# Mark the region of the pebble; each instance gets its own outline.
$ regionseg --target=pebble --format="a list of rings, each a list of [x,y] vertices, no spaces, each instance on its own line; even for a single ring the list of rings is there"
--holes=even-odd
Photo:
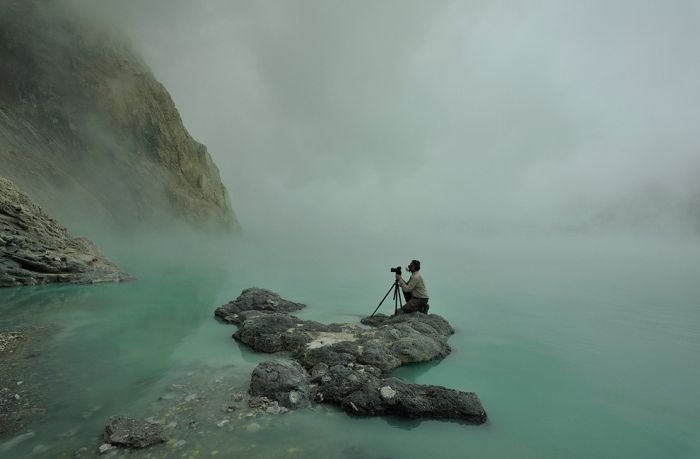
[[[257,432],[261,428],[260,424],[253,422],[255,423],[252,423],[245,427],[248,432]]]
[[[111,450],[116,448],[115,446],[109,443],[103,443],[98,449],[100,453],[104,453]]]

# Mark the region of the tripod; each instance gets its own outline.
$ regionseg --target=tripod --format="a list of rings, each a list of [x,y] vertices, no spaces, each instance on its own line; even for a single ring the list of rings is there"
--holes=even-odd
[[[394,315],[398,314],[398,309],[402,307],[400,294],[400,290],[398,280],[395,280],[374,311],[370,316],[370,318],[374,316],[381,305],[388,296],[393,290],[393,299],[395,304],[395,308]]]

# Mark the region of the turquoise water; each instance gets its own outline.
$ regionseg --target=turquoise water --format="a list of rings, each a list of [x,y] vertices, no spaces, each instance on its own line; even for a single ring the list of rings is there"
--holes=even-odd
[[[37,371],[26,384],[39,385],[45,392],[46,415],[27,429],[33,436],[15,444],[0,439],[0,457],[70,457],[83,446],[94,452],[107,418],[120,413],[145,418],[157,411],[160,397],[179,384],[198,392],[196,384],[208,384],[225,397],[246,385],[253,367],[270,356],[251,352],[230,339],[235,327],[214,321],[213,310],[250,286],[267,287],[290,299],[309,304],[300,317],[328,322],[356,321],[373,310],[392,282],[389,267],[420,257],[431,297],[431,311],[447,318],[458,332],[449,339],[454,352],[441,362],[399,369],[398,375],[411,381],[476,391],[491,416],[486,426],[472,426],[449,422],[351,418],[329,406],[254,420],[256,429],[215,425],[223,416],[219,398],[207,394],[201,404],[206,415],[191,434],[184,432],[185,447],[173,448],[173,441],[130,456],[141,457],[277,457],[514,458],[700,458],[700,245],[667,241],[571,239],[548,241],[466,241],[434,247],[412,241],[347,243],[337,248],[329,237],[313,240],[200,241],[188,239],[99,240],[105,251],[138,281],[119,285],[55,286],[0,291],[1,327],[39,325],[50,331],[33,365]],[[381,311],[389,313],[394,308],[386,303]]]

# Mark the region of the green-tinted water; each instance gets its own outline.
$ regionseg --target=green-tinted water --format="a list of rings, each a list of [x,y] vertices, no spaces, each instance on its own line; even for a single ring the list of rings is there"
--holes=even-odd
[[[427,248],[413,242],[410,254],[393,243],[335,248],[325,240],[287,244],[255,241],[200,244],[170,240],[150,240],[121,242],[101,241],[110,256],[139,280],[129,284],[30,288],[0,291],[1,328],[22,325],[46,325],[50,332],[32,364],[36,372],[25,384],[41,384],[46,394],[46,415],[27,429],[35,434],[22,442],[0,441],[2,458],[69,457],[82,446],[94,451],[107,418],[112,415],[157,416],[162,399],[198,393],[203,417],[191,431],[183,431],[184,446],[161,445],[136,455],[159,457],[428,457],[559,458],[563,457],[700,458],[700,251],[697,246],[643,242],[595,241],[464,243],[457,247]],[[310,306],[299,316],[322,321],[355,321],[372,311],[391,283],[390,267],[413,258],[422,258],[433,311],[446,317],[458,332],[449,340],[454,352],[442,362],[401,369],[397,375],[411,380],[478,392],[491,418],[487,425],[472,426],[443,422],[414,422],[389,419],[356,419],[326,407],[217,426],[227,415],[215,393],[224,398],[246,384],[254,365],[270,356],[249,352],[229,337],[235,328],[214,321],[213,310],[250,286],[266,287]]]

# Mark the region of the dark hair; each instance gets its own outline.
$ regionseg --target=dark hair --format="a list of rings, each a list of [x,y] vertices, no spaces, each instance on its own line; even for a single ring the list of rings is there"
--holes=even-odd
[[[414,267],[416,271],[419,271],[420,269],[420,261],[414,259],[414,260],[411,261],[411,263]]]

